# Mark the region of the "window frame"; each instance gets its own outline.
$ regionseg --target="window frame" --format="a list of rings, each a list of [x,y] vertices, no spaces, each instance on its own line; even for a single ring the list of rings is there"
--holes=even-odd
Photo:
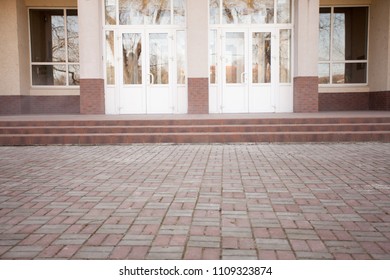
[[[78,7],[55,7],[49,6],[51,7],[30,7],[27,9],[28,23],[28,31],[29,53],[29,63],[30,81],[30,85],[31,89],[79,89],[81,85],[69,85],[69,66],[79,66],[79,72],[80,70],[80,58],[78,62],[69,62],[68,51],[68,37],[67,14],[67,10],[77,10],[77,17],[79,17],[78,12]],[[66,36],[65,37],[65,46],[66,62],[33,62],[32,55],[31,25],[30,12],[32,10],[62,10],[64,18],[64,27]],[[53,66],[58,65],[65,66],[66,72],[66,85],[33,85],[33,66]]]
[[[370,31],[370,5],[326,5],[318,7],[321,9],[326,8],[331,9],[330,18],[330,41],[329,60],[320,60],[319,55],[319,48],[318,51],[318,57],[317,70],[320,64],[324,64],[329,65],[329,83],[324,84],[319,82],[319,87],[322,88],[352,88],[350,87],[363,88],[369,86],[369,53]],[[333,60],[334,24],[334,8],[367,8],[367,51],[365,60]],[[366,65],[366,82],[362,83],[333,83],[333,64],[357,64],[360,63]],[[319,74],[317,78],[320,78]],[[320,9],[318,12],[320,13]]]

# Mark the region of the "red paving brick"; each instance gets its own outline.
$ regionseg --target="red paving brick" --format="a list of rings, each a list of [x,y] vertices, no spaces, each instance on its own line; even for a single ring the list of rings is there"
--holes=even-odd
[[[340,143],[336,144],[256,144],[80,146],[0,147],[0,259],[95,259],[178,259],[390,259],[390,143]]]

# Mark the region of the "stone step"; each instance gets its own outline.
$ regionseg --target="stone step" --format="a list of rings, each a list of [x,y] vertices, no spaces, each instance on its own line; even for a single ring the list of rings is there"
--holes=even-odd
[[[390,131],[377,131],[359,132],[347,131],[331,132],[328,131],[324,132],[264,132],[226,133],[149,133],[140,133],[86,134],[16,134],[0,135],[0,145],[91,145],[114,144],[151,143],[227,143],[250,142],[366,142],[371,141],[390,142]]]
[[[390,123],[355,123],[351,124],[293,124],[255,125],[250,124],[232,125],[188,125],[136,126],[31,126],[9,127],[0,127],[0,135],[13,134],[78,134],[131,133],[189,133],[236,132],[298,132],[353,131],[390,131]]]

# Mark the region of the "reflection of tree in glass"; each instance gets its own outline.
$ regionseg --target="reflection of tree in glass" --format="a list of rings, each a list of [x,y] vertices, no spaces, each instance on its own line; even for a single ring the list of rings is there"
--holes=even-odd
[[[273,22],[274,8],[274,0],[223,0],[223,13],[226,23],[269,23]]]
[[[63,16],[51,15],[52,51],[52,62],[64,62],[79,63],[79,49],[78,28],[77,15],[73,15],[67,16],[67,31],[65,35],[65,24]],[[66,85],[66,74],[67,70],[65,66],[61,65],[53,65],[53,76],[55,85]],[[69,85],[79,85],[79,67],[74,66],[73,67],[69,66],[68,71]],[[67,11],[71,14],[78,13],[74,11]],[[67,57],[66,54],[66,50],[65,45],[67,41]]]
[[[141,34],[136,34],[127,33],[123,35],[123,70],[124,68],[123,74],[124,84],[142,84],[142,68],[141,55],[142,51]]]
[[[150,62],[150,72],[153,76],[155,84],[169,84],[169,78],[168,47],[167,34],[165,33],[163,34],[157,33],[153,34],[150,34],[150,43],[149,48],[150,52],[149,56]]]

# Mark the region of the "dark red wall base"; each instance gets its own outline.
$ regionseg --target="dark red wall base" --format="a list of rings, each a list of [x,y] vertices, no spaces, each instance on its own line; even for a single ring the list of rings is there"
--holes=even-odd
[[[80,96],[0,96],[0,115],[7,115],[30,114],[80,114]]]
[[[384,91],[382,92],[359,92],[345,93],[341,92],[337,93],[319,93],[319,107],[320,111],[348,111],[371,110],[377,110],[390,111],[390,91]]]

